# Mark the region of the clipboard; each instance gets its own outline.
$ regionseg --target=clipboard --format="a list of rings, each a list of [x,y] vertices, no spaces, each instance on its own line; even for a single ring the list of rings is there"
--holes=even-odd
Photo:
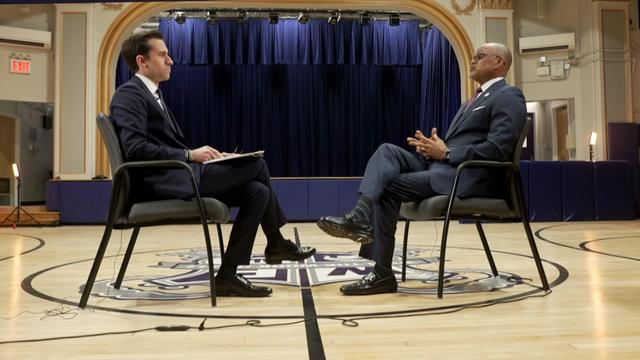
[[[239,154],[231,154],[228,156],[215,159],[213,159],[203,162],[203,164],[221,163],[225,162],[234,161],[238,159],[249,158],[253,157],[254,158],[260,157],[264,157],[264,150],[259,150],[254,152]]]

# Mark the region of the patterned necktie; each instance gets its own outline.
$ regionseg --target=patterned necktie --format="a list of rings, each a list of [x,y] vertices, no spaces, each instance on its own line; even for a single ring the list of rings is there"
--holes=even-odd
[[[175,133],[179,133],[178,131],[177,124],[175,124],[173,119],[169,112],[166,104],[163,99],[162,93],[159,88],[156,91],[156,95],[160,102],[162,108],[167,118],[170,125],[170,126]]]
[[[482,88],[477,88],[473,97],[468,101],[466,106],[465,111],[466,112],[477,99],[482,92]]]

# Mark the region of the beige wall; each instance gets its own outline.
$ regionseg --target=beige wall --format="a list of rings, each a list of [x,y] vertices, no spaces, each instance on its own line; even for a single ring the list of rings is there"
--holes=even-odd
[[[529,55],[516,54],[514,65],[516,69],[516,84],[521,87],[528,101],[547,101],[559,99],[574,99],[574,121],[576,141],[576,159],[581,160],[589,159],[588,139],[591,132],[596,130],[600,135],[595,151],[598,159],[606,159],[605,143],[606,125],[604,115],[605,92],[602,71],[603,62],[598,25],[598,6],[625,6],[629,4],[625,1],[595,2],[587,0],[546,1],[547,7],[546,17],[538,19],[535,1],[525,0],[514,0],[515,9],[514,24],[516,38],[570,32],[575,33],[576,47],[574,51]],[[540,55],[545,55],[548,60],[559,60],[567,62],[574,62],[566,73],[566,78],[558,80],[538,76],[536,72]],[[626,98],[631,97],[631,92],[626,89],[623,79],[621,85],[609,91],[610,96]]]
[[[18,47],[0,46],[0,79],[2,79],[2,84],[0,87],[0,100],[37,102],[53,102],[54,97],[53,84],[53,56],[51,52]],[[31,74],[27,75],[21,74],[12,74],[9,70],[9,58],[13,53],[27,55],[31,56]]]
[[[25,28],[44,31],[52,31],[55,27],[55,7],[51,4],[36,4],[30,5],[26,4],[24,5],[2,5],[2,11],[0,11],[0,25]]]
[[[47,180],[49,180],[52,169],[52,161],[51,150],[53,146],[53,130],[42,128],[42,116],[49,112],[49,105],[38,103],[0,101],[0,114],[13,119],[15,124],[14,151],[14,161],[20,165],[20,170],[23,177],[22,184],[22,201],[31,202],[44,201],[46,197],[45,190]]]
[[[0,79],[2,79],[2,86],[0,86],[0,100],[39,102],[54,102],[53,50],[44,50],[13,46],[1,46],[0,48]],[[0,10],[0,25],[46,31],[52,31],[55,27],[55,5],[1,5]],[[32,71],[30,75],[10,74],[9,69],[9,56],[13,53],[30,55],[32,62]]]
[[[10,167],[15,158],[14,154],[15,150],[14,148],[15,136],[15,119],[11,117],[2,115],[0,113],[0,177],[5,178],[11,178],[11,171]]]

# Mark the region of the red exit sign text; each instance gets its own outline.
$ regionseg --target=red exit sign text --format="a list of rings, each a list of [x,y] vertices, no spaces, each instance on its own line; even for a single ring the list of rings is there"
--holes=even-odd
[[[31,61],[29,60],[11,59],[10,64],[10,73],[25,74],[30,74],[31,68]]]

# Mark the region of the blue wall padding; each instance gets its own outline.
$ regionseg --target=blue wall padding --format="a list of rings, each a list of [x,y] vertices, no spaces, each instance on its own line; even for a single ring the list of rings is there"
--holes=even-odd
[[[108,211],[111,188],[111,181],[98,180],[100,181],[52,181],[48,183],[53,185],[53,189],[51,192],[51,199],[57,198],[59,202],[60,220],[62,224],[88,224],[105,223]]]
[[[558,221],[562,220],[562,209],[561,164],[557,161],[532,161],[529,165],[529,216],[531,221]]]
[[[635,217],[640,217],[640,165],[632,165],[632,182],[634,194],[634,213]]]
[[[604,161],[595,163],[594,181],[595,197],[595,204],[596,220],[626,220],[634,218],[634,196],[633,192],[631,164],[625,161]]]
[[[582,221],[595,220],[594,178],[594,166],[592,162],[586,161],[561,161],[562,177],[562,219],[565,221]]]
[[[608,160],[624,160],[628,161],[632,164],[639,164],[639,157],[638,148],[640,145],[640,125],[635,123],[608,123]]]
[[[528,205],[529,217],[532,221],[617,220],[634,219],[635,202],[640,184],[639,168],[624,161],[591,162],[577,161],[566,162],[554,161],[521,161],[520,166],[524,193]],[[356,202],[360,179],[274,179],[271,184],[288,219],[292,221],[314,221],[323,216],[329,215],[340,216],[352,209]],[[47,208],[51,211],[60,211],[61,224],[90,224],[105,223],[110,197],[111,181],[60,181],[54,180],[47,183]],[[233,215],[237,214],[237,209],[232,209]]]
[[[277,195],[281,206],[288,220],[307,220],[309,215],[308,180],[277,180]]]
[[[343,215],[354,208],[358,198],[358,191],[361,181],[360,179],[346,179],[342,180],[337,180],[339,184],[339,214]]]
[[[48,181],[46,188],[46,205],[47,211],[60,211],[60,187],[61,181]]]
[[[340,197],[339,192],[339,183],[334,180],[314,180],[312,179],[308,181],[309,191],[308,195],[309,201],[309,207],[308,214],[309,219],[317,219],[323,216],[340,216],[339,207],[339,201]]]

